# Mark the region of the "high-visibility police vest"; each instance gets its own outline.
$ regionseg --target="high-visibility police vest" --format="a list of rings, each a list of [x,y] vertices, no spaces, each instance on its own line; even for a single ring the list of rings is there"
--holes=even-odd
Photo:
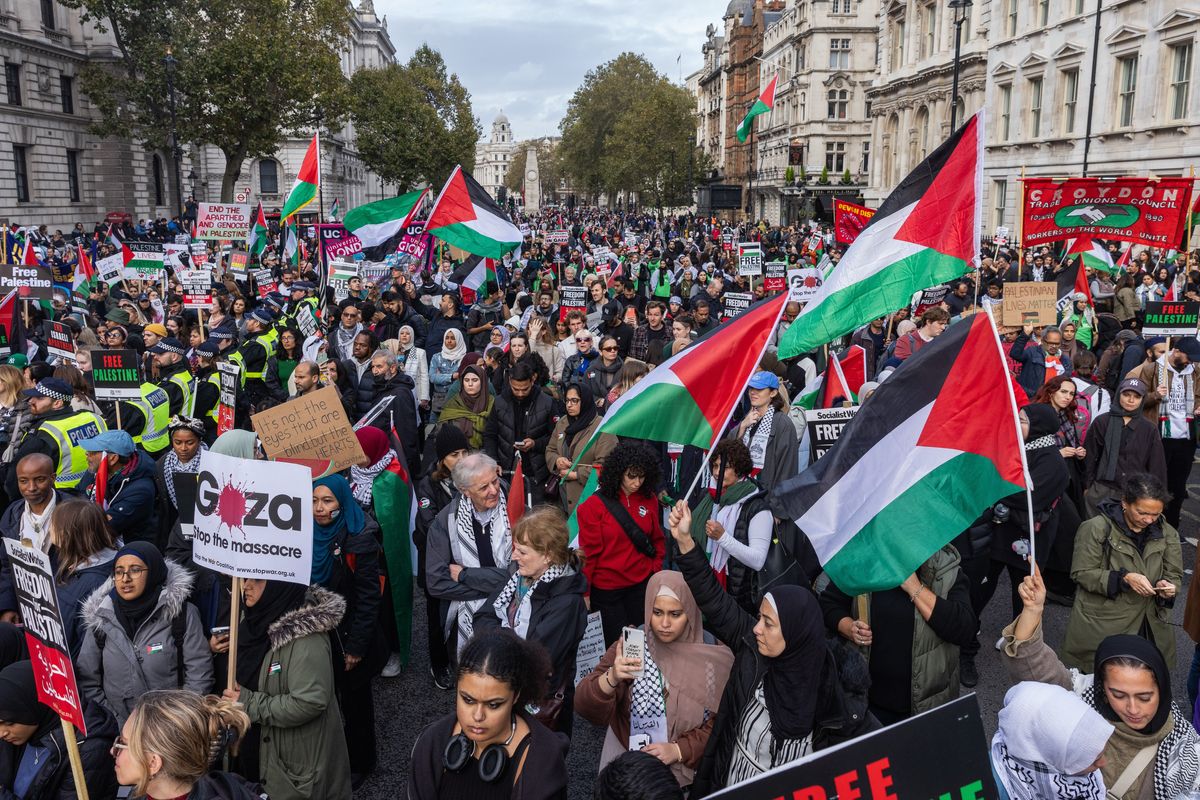
[[[192,391],[191,386],[192,377],[190,373],[186,371],[181,371],[173,374],[167,379],[168,382],[173,383],[179,388],[182,396],[182,404],[179,413],[184,415],[189,414],[191,403],[190,403]]]
[[[164,389],[152,383],[142,383],[141,388],[141,399],[126,401],[140,410],[145,421],[143,431],[132,436],[135,444],[140,444],[148,453],[155,454],[165,449],[169,445],[168,425],[170,417],[169,397]]]
[[[265,356],[262,367],[256,371],[249,370],[245,361],[245,357],[240,348],[229,356],[229,361],[237,364],[240,368],[240,383],[243,388],[247,380],[261,380],[265,374],[267,359],[273,353],[274,345],[277,335],[275,331],[271,331],[257,335],[246,343],[256,342],[264,348]]]
[[[214,372],[203,380],[214,385],[218,393],[219,399],[221,387],[220,373],[219,370]],[[207,416],[215,423],[218,422],[220,403],[218,399],[218,402],[213,404],[212,408],[207,412]]]
[[[60,489],[75,488],[87,471],[87,454],[79,445],[80,441],[94,437],[107,430],[104,421],[91,412],[83,411],[63,419],[43,421],[38,429],[47,433],[56,442],[58,449],[55,486]]]

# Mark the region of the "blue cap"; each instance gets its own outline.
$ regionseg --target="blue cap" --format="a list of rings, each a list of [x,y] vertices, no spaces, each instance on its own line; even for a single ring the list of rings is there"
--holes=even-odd
[[[778,378],[775,374],[767,371],[761,371],[754,374],[751,378],[748,384],[748,388],[759,389],[779,389],[780,385]]]
[[[48,377],[41,380],[32,388],[23,390],[22,395],[27,398],[42,397],[68,402],[73,398],[74,390],[67,382],[59,378]]]
[[[294,281],[290,286],[290,291],[298,291],[296,290],[309,291],[314,290],[315,286],[310,282],[301,280],[299,281]]]
[[[115,454],[121,457],[128,457],[133,454],[135,447],[133,440],[128,432],[121,430],[109,430],[94,437],[80,441],[79,446],[87,452],[105,452]]]

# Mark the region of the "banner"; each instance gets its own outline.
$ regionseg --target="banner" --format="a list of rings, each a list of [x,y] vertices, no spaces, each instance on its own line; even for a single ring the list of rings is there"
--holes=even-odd
[[[836,242],[847,245],[852,244],[875,213],[874,209],[834,198],[834,234]]]
[[[1002,304],[1001,323],[1006,326],[1020,326],[1027,324],[1039,326],[1055,324],[1057,312],[1056,308],[1058,290],[1055,283],[1040,281],[1006,282],[1004,286],[1004,295]]]
[[[140,399],[141,395],[137,353],[130,348],[120,350],[95,350],[93,356],[92,378],[96,399]],[[98,430],[92,435],[98,434]]]
[[[1190,301],[1172,301],[1168,302],[1147,302],[1143,326],[1143,335],[1154,336],[1196,335],[1198,323],[1200,319],[1200,302]]]
[[[330,461],[338,472],[365,461],[366,457],[346,415],[336,387],[328,386],[253,415],[250,420],[267,456],[273,459],[283,458]],[[309,474],[306,480],[311,483]]]
[[[24,546],[18,541],[7,538],[3,540],[13,574],[13,583],[35,678],[38,700],[53,709],[60,717],[86,733],[82,700],[76,681],[57,595],[55,575],[48,556],[39,550]]]
[[[358,237],[348,232],[342,223],[326,223],[318,226],[320,233],[320,242],[327,262],[336,259],[347,259],[356,253],[361,252],[363,248],[361,241]]]
[[[561,286],[559,290],[559,308],[560,318],[565,320],[567,313],[573,310],[586,311],[587,291],[586,287],[580,286],[571,286]]]
[[[234,423],[237,391],[240,383],[239,378],[240,366],[235,363],[224,361],[217,362],[220,379],[217,424],[217,436],[234,428]]]
[[[764,288],[766,292],[776,292],[783,291],[788,288],[787,278],[788,264],[784,261],[775,261],[764,264]]]
[[[70,329],[62,322],[52,322],[46,344],[48,353],[75,363],[75,348]]]
[[[817,460],[829,451],[837,441],[843,428],[851,421],[859,406],[810,410],[805,410],[805,418],[810,436],[812,460]]]
[[[807,267],[796,269],[788,269],[787,274],[787,281],[790,301],[803,303],[813,299],[823,283],[823,278],[821,270],[815,267]]]
[[[404,235],[397,246],[397,253],[407,257],[417,262],[422,262],[433,245],[433,235],[424,232],[425,220],[413,221],[406,230]]]
[[[243,240],[251,226],[251,206],[247,204],[227,204],[199,202],[196,220],[196,238],[212,240]]]
[[[763,264],[761,247],[759,243],[738,243],[738,275],[755,276],[762,274]]]
[[[753,301],[753,297],[752,293],[746,292],[726,292],[723,299],[724,308],[722,321],[727,321],[736,317],[747,310],[748,310]]]
[[[1024,180],[1022,246],[1027,247],[1043,243],[1081,237],[1136,242],[1156,247],[1175,248],[1182,240],[1193,178],[1072,178],[1062,181],[1036,178]]]
[[[194,522],[193,557],[198,565],[232,576],[310,584],[313,538],[312,536],[312,472],[306,465],[273,463],[268,470],[261,461],[231,457],[205,450],[201,455]]]

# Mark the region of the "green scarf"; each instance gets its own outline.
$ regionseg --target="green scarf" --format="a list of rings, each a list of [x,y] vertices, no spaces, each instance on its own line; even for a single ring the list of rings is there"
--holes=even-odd
[[[706,544],[708,540],[705,527],[712,514],[714,506],[714,501],[711,493],[706,492],[692,513],[692,522],[690,530],[690,534],[697,546],[702,552],[706,552]],[[759,490],[757,483],[747,477],[721,492],[721,507],[728,507],[753,494]]]

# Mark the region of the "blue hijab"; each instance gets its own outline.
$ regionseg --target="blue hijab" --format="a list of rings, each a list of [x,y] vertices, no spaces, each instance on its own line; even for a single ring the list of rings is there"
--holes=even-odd
[[[331,577],[333,562],[333,543],[342,530],[346,529],[351,536],[361,533],[365,526],[366,518],[363,510],[355,500],[349,484],[345,478],[339,474],[333,474],[314,481],[313,488],[322,486],[328,488],[338,500],[340,507],[328,525],[322,525],[314,522],[314,545],[312,563],[311,582],[323,584]]]

